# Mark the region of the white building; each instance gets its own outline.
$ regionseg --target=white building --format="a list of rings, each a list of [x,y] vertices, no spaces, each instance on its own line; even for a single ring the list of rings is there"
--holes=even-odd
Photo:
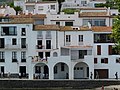
[[[56,1],[44,1],[44,2],[37,0],[36,1],[34,0],[35,1],[31,0],[26,1],[28,0],[24,1],[26,0],[14,0],[14,4],[15,6],[19,6],[23,9],[23,13],[28,14],[28,13],[37,14],[44,14],[48,13],[48,12],[53,14],[57,14],[59,9],[58,8],[58,2]]]
[[[65,14],[62,12],[59,14],[53,14],[49,13],[45,14],[36,14],[20,15],[4,17],[2,16],[0,20],[0,33],[1,31],[0,38],[0,72],[3,72],[4,76],[10,71],[11,77],[18,77],[19,73],[21,74],[21,77],[27,77],[30,79],[51,79],[49,80],[58,79],[90,79],[91,73],[92,71],[92,78],[95,79],[99,78],[102,79],[106,79],[115,78],[114,74],[118,71],[118,77],[120,77],[119,72],[120,74],[119,67],[120,63],[119,62],[120,55],[114,50],[114,42],[109,36],[111,33],[112,28],[111,28],[113,21],[114,16],[110,9],[104,8],[82,8],[80,13],[76,12],[73,14]],[[116,66],[118,68],[112,68]]]
[[[10,6],[4,6],[6,7],[1,6],[0,10],[0,14],[7,15],[16,15],[16,12],[13,7],[12,9]]]
[[[104,3],[106,3],[106,0],[66,0],[62,3],[62,7],[61,10],[68,8],[71,8],[78,9],[82,7],[90,7],[94,8],[95,6],[95,4]]]

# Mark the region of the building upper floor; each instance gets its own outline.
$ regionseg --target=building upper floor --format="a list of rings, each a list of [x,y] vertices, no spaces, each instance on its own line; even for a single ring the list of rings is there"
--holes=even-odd
[[[58,13],[59,7],[58,6],[58,2],[56,1],[48,1],[34,0],[25,0],[27,1],[23,0],[15,0],[14,3],[15,6],[20,6],[22,8],[23,12],[23,13],[28,14],[28,13],[35,14],[45,14],[49,12],[49,13],[53,13],[54,14]]]

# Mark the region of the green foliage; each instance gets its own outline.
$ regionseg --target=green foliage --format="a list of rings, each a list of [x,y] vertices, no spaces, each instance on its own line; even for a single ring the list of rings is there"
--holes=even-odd
[[[112,29],[112,33],[111,37],[115,40],[116,49],[119,53],[120,55],[120,16],[118,15],[119,16],[115,17],[114,23]],[[114,1],[115,4],[118,8],[119,14],[120,12],[120,0],[114,0],[115,2]]]
[[[112,9],[118,9],[118,5],[116,5],[115,0],[106,0],[106,1],[105,5],[104,3],[95,4],[95,7],[110,7]]]
[[[62,12],[64,12],[66,14],[74,14],[74,12],[79,12],[79,10],[73,9],[63,9]]]

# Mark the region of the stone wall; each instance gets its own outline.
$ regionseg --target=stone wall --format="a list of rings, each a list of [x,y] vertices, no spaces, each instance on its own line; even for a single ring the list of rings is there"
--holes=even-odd
[[[0,89],[3,88],[1,89],[6,88],[10,88],[8,89],[13,88],[77,88],[86,89],[90,89],[94,88],[101,87],[104,85],[104,86],[115,85],[120,85],[120,81],[118,80],[21,80],[23,79],[19,80],[9,80],[11,79],[7,80],[2,80],[4,79],[0,80]]]

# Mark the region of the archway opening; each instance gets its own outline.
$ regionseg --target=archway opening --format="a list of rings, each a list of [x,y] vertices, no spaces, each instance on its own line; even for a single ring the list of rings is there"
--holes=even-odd
[[[83,62],[81,62],[77,63],[74,67],[74,79],[85,79],[89,78],[89,68],[87,64]]]
[[[39,63],[35,65],[34,68],[34,79],[48,79],[49,77],[49,69],[47,65],[43,63]]]
[[[54,79],[69,79],[69,70],[68,65],[62,62],[58,63],[54,66]]]

